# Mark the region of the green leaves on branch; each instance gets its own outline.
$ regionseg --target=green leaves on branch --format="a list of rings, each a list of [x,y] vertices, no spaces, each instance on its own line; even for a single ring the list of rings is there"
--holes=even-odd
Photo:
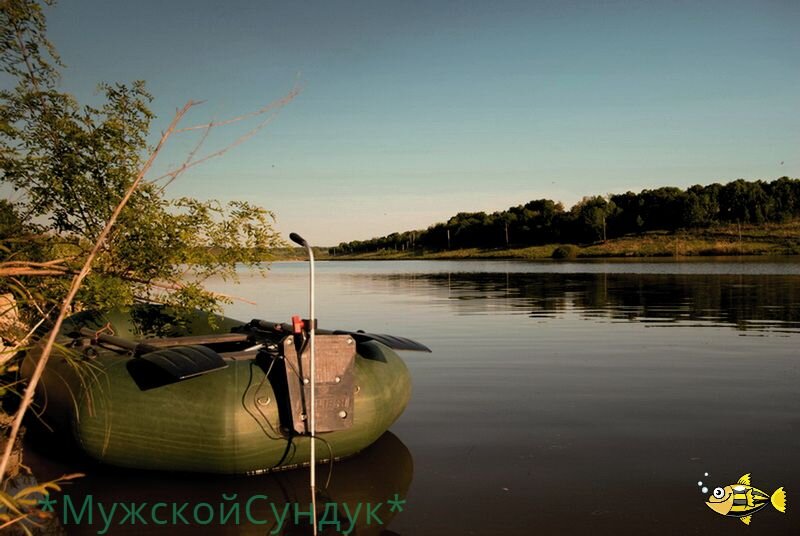
[[[161,302],[216,308],[216,300],[228,301],[223,297],[204,293],[200,284],[210,277],[236,280],[236,265],[240,263],[265,269],[260,262],[268,259],[270,250],[283,243],[272,227],[272,214],[264,209],[245,202],[231,202],[224,206],[215,201],[200,201],[189,198],[182,198],[175,201],[158,200],[139,209],[123,212],[119,228],[111,240],[113,247],[98,260],[97,265],[105,274],[114,274],[118,279],[130,282],[134,297]]]
[[[150,151],[146,143],[154,116],[149,108],[152,99],[143,82],[100,84],[102,104],[82,107],[72,96],[58,90],[60,58],[46,37],[46,23],[39,3],[29,0],[0,0],[0,68],[13,83],[13,88],[0,90],[0,180],[5,191],[15,190],[15,202],[0,200],[0,262],[14,278],[15,291],[9,278],[0,280],[0,292],[14,292],[24,310],[45,302],[58,302],[63,297],[71,277],[80,267],[115,208],[144,165]],[[273,214],[246,202],[221,203],[187,198],[167,200],[160,185],[145,181],[134,192],[76,298],[81,307],[122,306],[140,300],[216,309],[224,298],[203,290],[202,283],[212,276],[235,280],[237,263],[255,265],[268,258],[269,250],[282,243],[272,227]],[[28,291],[22,296],[17,287]]]

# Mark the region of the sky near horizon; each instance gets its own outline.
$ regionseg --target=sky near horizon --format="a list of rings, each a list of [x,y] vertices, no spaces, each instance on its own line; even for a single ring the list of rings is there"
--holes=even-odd
[[[317,246],[430,226],[460,211],[496,211],[539,198],[552,198],[570,206],[584,196],[658,187],[800,175],[800,1],[440,1],[170,1],[64,0],[47,10],[49,35],[66,65],[61,86],[85,103],[95,99],[98,82],[145,80],[154,96],[154,137],[166,126],[175,110],[191,99],[206,101],[189,117],[189,124],[225,118],[257,109],[300,84],[303,90],[261,133],[217,159],[195,168],[170,186],[169,195],[221,200],[246,199],[274,211],[281,232],[297,231]],[[252,122],[214,130],[203,148],[208,152],[228,144],[253,126]],[[198,138],[184,135],[171,145],[155,171],[180,163]]]

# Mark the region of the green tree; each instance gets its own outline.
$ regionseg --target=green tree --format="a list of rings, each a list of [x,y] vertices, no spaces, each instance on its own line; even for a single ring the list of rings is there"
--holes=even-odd
[[[713,185],[707,186],[695,185],[688,189],[685,196],[682,217],[682,222],[683,226],[688,228],[705,227],[709,226],[716,220],[719,210],[717,195],[720,185]]]
[[[4,229],[13,220],[17,226],[15,233],[4,232],[0,260],[17,264],[52,261],[65,276],[74,273],[143,165],[148,154],[147,138],[153,116],[148,106],[152,99],[141,80],[128,84],[100,84],[104,102],[98,106],[83,106],[58,88],[60,59],[46,36],[46,25],[40,4],[31,0],[3,0],[0,6],[0,67],[14,87],[0,90],[0,180],[6,190],[13,189],[19,201],[2,207]],[[213,276],[236,278],[236,263],[257,266],[281,240],[272,227],[272,213],[243,201],[226,204],[189,198],[167,199],[162,181],[143,181],[133,194],[76,298],[83,307],[124,306],[140,299],[176,305],[217,309],[227,299],[203,289],[202,282]],[[35,291],[30,294],[43,300],[62,298],[69,280],[57,275],[43,278],[32,269],[18,277],[16,282]],[[0,292],[19,287],[4,278]],[[35,239],[17,240],[21,234]],[[165,178],[175,178],[180,168]]]
[[[770,190],[772,203],[774,207],[774,212],[773,217],[774,221],[787,221],[800,214],[800,182],[785,177],[781,177],[770,184]]]
[[[265,126],[266,120],[230,145],[201,157],[194,157],[211,128],[267,113],[292,99],[297,90],[253,113],[221,122],[178,129],[179,122],[196,103],[190,102],[178,111],[152,150],[145,145],[152,115],[148,107],[151,98],[142,83],[101,85],[106,101],[99,107],[79,106],[74,98],[58,90],[58,56],[45,36],[46,26],[40,5],[31,0],[0,0],[0,68],[14,88],[0,90],[0,188],[15,190],[17,201],[0,203],[0,291],[12,291],[20,297],[23,323],[52,321],[50,333],[44,337],[42,351],[14,418],[2,420],[9,428],[0,462],[0,479],[5,478],[23,418],[55,344],[56,335],[72,307],[124,307],[139,299],[176,306],[176,313],[195,306],[215,311],[226,298],[203,289],[202,282],[215,275],[235,279],[237,263],[257,266],[274,246],[283,243],[271,227],[272,214],[247,202],[233,202],[224,207],[218,203],[186,198],[168,201],[158,180],[168,178],[167,185],[189,167],[219,155]],[[153,181],[143,180],[167,140],[176,133],[202,129],[206,132],[181,166]],[[16,352],[32,332],[6,346],[11,331],[3,327],[0,374],[7,370]],[[6,492],[0,490],[0,499],[17,517],[2,520],[6,526],[26,517]],[[4,311],[4,324],[19,323],[14,305]]]
[[[590,236],[594,239],[607,240],[607,219],[616,212],[616,205],[612,202],[601,196],[595,196],[593,197],[586,197],[572,209],[575,213],[577,221],[583,225],[586,236]]]

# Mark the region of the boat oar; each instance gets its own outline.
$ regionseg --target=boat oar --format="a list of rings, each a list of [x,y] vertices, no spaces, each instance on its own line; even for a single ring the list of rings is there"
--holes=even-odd
[[[432,350],[423,344],[408,338],[386,334],[382,334],[368,333],[363,331],[331,330],[316,329],[316,334],[335,335],[349,335],[358,343],[373,341],[379,342],[390,348],[395,350],[416,351],[432,353]],[[258,319],[254,319],[250,322],[250,326],[276,333],[289,334],[293,334],[293,329],[291,325],[286,323],[276,323]]]
[[[136,356],[157,350],[158,348],[145,343],[120,337],[106,333],[101,333],[82,326],[78,332],[84,336],[95,342],[111,345],[126,350],[130,351],[132,355]]]
[[[191,343],[201,339],[197,337],[184,337],[186,344],[168,347],[162,342],[174,339],[154,340],[153,344],[131,340],[105,333],[99,333],[84,327],[79,330],[80,334],[96,342],[117,347],[129,351],[134,358],[127,365],[128,370],[134,380],[141,389],[145,390],[185,380],[227,368],[227,364],[221,355],[208,347]]]

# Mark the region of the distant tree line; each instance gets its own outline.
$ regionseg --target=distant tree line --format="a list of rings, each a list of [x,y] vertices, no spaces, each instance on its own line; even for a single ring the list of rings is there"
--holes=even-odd
[[[696,185],[684,190],[673,186],[605,196],[586,197],[567,211],[560,202],[544,199],[534,200],[525,204],[489,214],[484,212],[458,213],[445,223],[438,223],[423,230],[408,231],[362,241],[343,242],[330,250],[332,254],[350,254],[394,250],[398,251],[415,250],[437,251],[451,249],[520,247],[553,243],[591,243],[630,234],[658,231],[704,228],[717,224],[783,222],[800,217],[800,180],[783,177],[771,182],[738,180],[726,184]]]

